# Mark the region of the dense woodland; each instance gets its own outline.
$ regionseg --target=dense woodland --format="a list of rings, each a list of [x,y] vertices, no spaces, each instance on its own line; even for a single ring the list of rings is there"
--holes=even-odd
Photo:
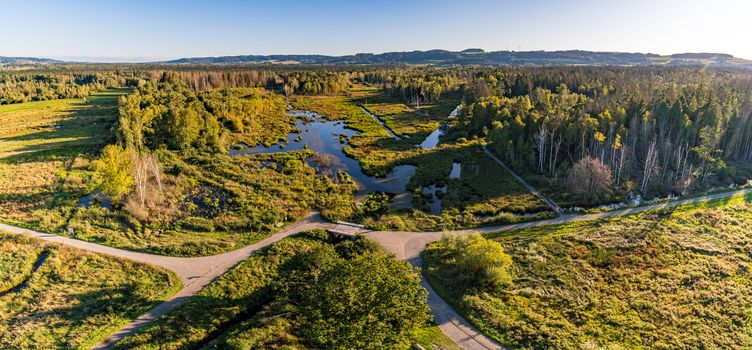
[[[752,78],[746,73],[703,71],[692,69],[617,68],[537,68],[524,70],[488,70],[477,73],[464,91],[468,104],[460,119],[458,130],[468,135],[487,138],[491,148],[514,166],[524,172],[541,175],[591,202],[607,199],[613,191],[649,194],[685,193],[692,188],[746,181],[751,151],[750,101],[752,90]]]
[[[50,74],[6,73],[0,72],[0,105],[7,104],[70,98],[80,98],[88,96],[91,92],[100,91],[109,87],[119,87],[124,86],[128,83],[125,75],[109,72],[105,72],[73,74],[56,73]]]
[[[283,112],[285,95],[347,95],[354,84],[371,84],[415,107],[451,95],[461,94],[466,106],[446,139],[484,139],[489,148],[535,184],[566,205],[585,205],[618,200],[630,192],[650,197],[689,193],[696,190],[745,182],[751,172],[748,163],[752,158],[752,125],[750,103],[752,80],[748,72],[692,68],[588,67],[509,68],[458,67],[454,68],[341,66],[337,67],[253,66],[99,66],[74,69],[53,68],[46,74],[42,71],[5,71],[0,76],[0,104],[82,96],[109,86],[133,86],[137,90],[121,102],[120,141],[141,148],[145,136],[152,150],[163,146],[176,150],[195,149],[216,152],[226,149],[233,142],[272,144],[291,129]],[[274,132],[256,133],[260,128],[272,128]]]
[[[118,127],[118,137],[122,145],[140,150],[146,147],[153,149],[164,147],[175,150],[185,151],[189,149],[220,151],[227,148],[226,142],[229,133],[249,134],[258,133],[261,129],[271,130],[279,128],[285,133],[290,129],[288,120],[284,118],[285,104],[282,97],[259,88],[226,88],[197,92],[182,82],[177,75],[164,73],[159,80],[144,83],[132,94],[121,99],[120,104],[120,119]],[[255,143],[272,140],[257,139]]]

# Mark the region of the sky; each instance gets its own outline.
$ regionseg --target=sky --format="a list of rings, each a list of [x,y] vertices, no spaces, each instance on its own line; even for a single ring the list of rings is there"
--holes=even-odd
[[[528,0],[509,1],[477,0],[351,0],[347,1],[287,0],[244,1],[236,0],[137,0],[117,1],[71,0],[67,1],[15,0],[0,0],[0,56],[26,56],[88,61],[149,61],[185,57],[251,54],[311,54],[344,55],[365,52],[373,53],[435,49],[462,50],[468,48],[481,48],[487,51],[565,50],[570,49],[668,54],[686,52],[721,52],[752,60],[752,1],[746,0],[613,0]]]

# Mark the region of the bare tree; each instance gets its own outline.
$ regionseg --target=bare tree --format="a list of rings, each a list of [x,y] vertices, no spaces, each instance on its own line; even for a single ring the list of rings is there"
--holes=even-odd
[[[534,137],[534,143],[536,146],[538,153],[538,164],[539,172],[541,173],[543,172],[545,157],[545,149],[546,141],[548,136],[548,132],[545,126],[541,125],[538,132]]]
[[[161,166],[159,164],[158,160],[151,154],[144,152],[134,152],[131,153],[131,157],[133,166],[133,174],[135,185],[135,191],[142,209],[146,206],[146,201],[151,181],[155,182],[160,193],[163,193]]]
[[[644,163],[643,178],[640,187],[640,192],[644,193],[650,181],[658,158],[657,145],[657,141],[654,139],[651,143],[647,151],[646,156]]]
[[[627,154],[628,152],[628,148],[626,145],[622,145],[620,148],[619,156],[616,161],[616,179],[615,183],[617,187],[621,185],[622,175],[621,177],[626,161]]]
[[[599,159],[589,156],[587,156],[574,164],[568,179],[572,193],[590,202],[594,202],[598,201],[604,197],[610,192],[613,181],[611,169]]]
[[[143,160],[143,158],[140,153],[132,152],[131,155],[133,166],[133,174],[135,185],[135,191],[138,198],[140,204],[142,208],[145,206],[146,197],[146,193],[148,188],[149,175],[148,166]]]
[[[162,170],[158,160],[154,155],[146,153],[143,156],[149,170],[153,178],[157,185],[159,192],[163,194],[162,174]]]
[[[555,143],[553,140],[554,138],[552,134],[551,140],[552,138],[551,154],[549,160],[549,173],[553,175],[555,175],[556,165],[560,149],[563,139],[564,138],[560,135]]]

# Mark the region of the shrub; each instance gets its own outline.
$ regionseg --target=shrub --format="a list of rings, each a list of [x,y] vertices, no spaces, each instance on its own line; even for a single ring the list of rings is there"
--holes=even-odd
[[[505,253],[502,245],[495,241],[489,240],[478,234],[461,236],[457,235],[446,235],[439,241],[429,247],[426,252],[430,260],[440,260],[440,264],[446,266],[449,272],[444,275],[450,285],[459,290],[476,288],[482,290],[497,290],[512,284],[512,276],[509,271],[512,264],[512,258]]]

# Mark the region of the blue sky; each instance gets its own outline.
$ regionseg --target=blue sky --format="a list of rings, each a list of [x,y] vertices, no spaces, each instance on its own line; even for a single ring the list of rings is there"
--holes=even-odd
[[[197,56],[298,53],[339,55],[366,52],[421,50],[439,48],[453,50],[478,47],[487,50],[553,50],[572,49],[661,53],[694,52],[724,52],[752,60],[752,41],[747,37],[752,31],[752,5],[743,0],[665,0],[602,1],[584,0],[556,1],[425,0],[335,1],[295,0],[233,1],[229,0],[201,1],[134,0],[120,1],[75,0],[71,1],[0,0],[0,56],[26,56],[131,61]]]

